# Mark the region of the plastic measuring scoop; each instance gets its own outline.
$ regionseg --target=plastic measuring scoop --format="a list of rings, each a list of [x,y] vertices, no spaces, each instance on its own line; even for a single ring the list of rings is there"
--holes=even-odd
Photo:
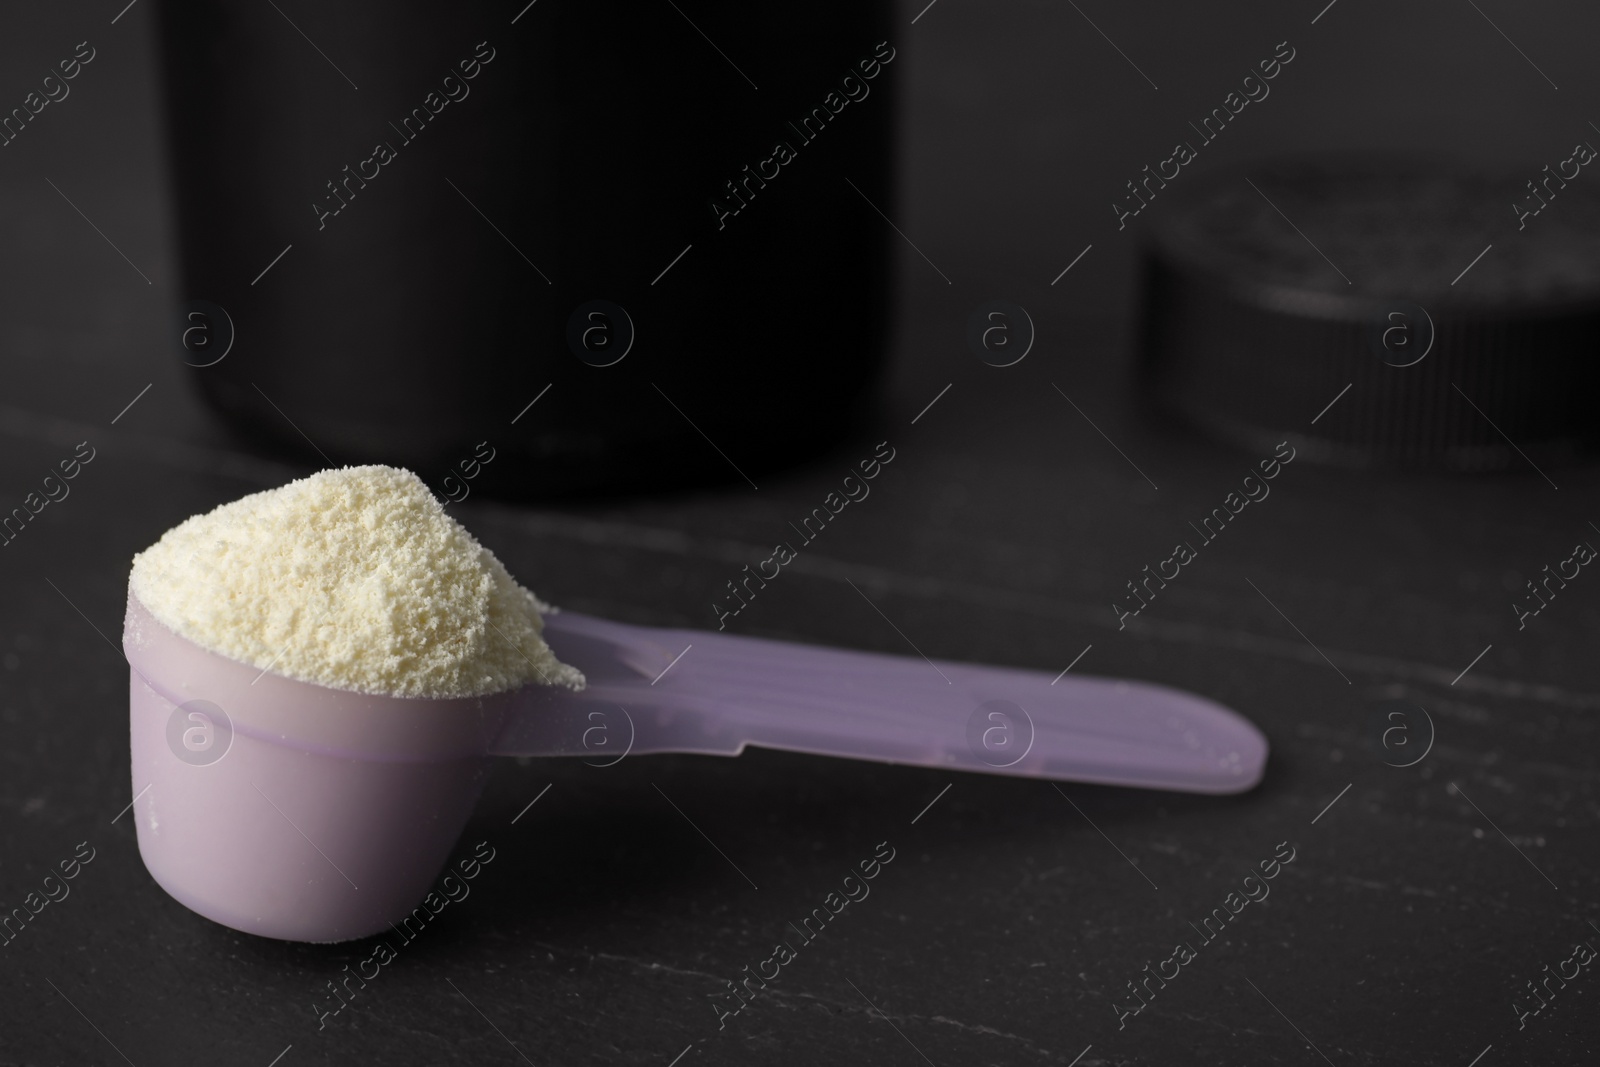
[[[161,624],[130,594],[123,636],[130,673],[130,724],[135,817],[141,856],[154,879],[177,900],[205,917],[248,933],[290,940],[330,942],[369,936],[408,916],[424,897],[452,851],[484,784],[490,755],[583,756],[600,767],[633,755],[664,752],[736,755],[747,745],[889,763],[1205,793],[1241,792],[1260,781],[1268,749],[1264,736],[1242,716],[1204,698],[1153,684],[1041,672],[816,647],[719,633],[641,627],[565,612],[546,615],[544,637],[558,657],[584,671],[589,685],[577,692],[537,684],[483,697],[428,699],[367,695],[289,678],[205,650]]]

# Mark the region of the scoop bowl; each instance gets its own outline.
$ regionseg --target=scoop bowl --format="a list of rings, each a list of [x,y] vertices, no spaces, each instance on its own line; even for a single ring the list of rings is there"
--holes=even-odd
[[[500,728],[514,694],[458,699],[407,699],[341,691],[285,677],[209,652],[168,629],[130,594],[123,644],[130,667],[130,733],[135,817],[140,854],[153,878],[176,900],[209,919],[248,933],[296,941],[333,942],[368,936],[405,916],[427,892],[457,841],[487,778],[489,745]]]

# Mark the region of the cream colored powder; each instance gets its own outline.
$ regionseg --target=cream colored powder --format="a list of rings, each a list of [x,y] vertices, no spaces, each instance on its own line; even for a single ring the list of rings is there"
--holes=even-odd
[[[209,651],[264,669],[334,688],[405,697],[453,697],[501,692],[531,681],[577,689],[585,683],[580,671],[559,662],[542,639],[541,612],[553,611],[512,578],[498,559],[448,514],[420,479],[406,470],[374,465],[327,471],[234,501],[180,523],[134,559],[129,588],[158,621]]]

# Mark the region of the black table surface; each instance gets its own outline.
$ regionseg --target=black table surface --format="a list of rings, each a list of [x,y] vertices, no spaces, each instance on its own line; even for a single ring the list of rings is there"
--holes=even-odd
[[[692,493],[536,506],[471,498],[450,509],[542,597],[575,610],[645,624],[714,628],[713,597],[885,438],[896,460],[730,627],[742,633],[880,651],[1142,679],[1189,689],[1236,708],[1263,729],[1273,747],[1263,783],[1241,796],[1210,797],[976,775],[752,750],[737,758],[634,756],[603,769],[568,760],[501,760],[462,840],[496,850],[464,901],[450,907],[337,1015],[318,1020],[329,982],[372,952],[373,941],[323,947],[253,938],[202,919],[167,896],[144,871],[129,816],[127,669],[117,645],[130,557],[184,517],[310,471],[236,445],[191,395],[164,345],[157,303],[75,214],[43,211],[37,172],[0,175],[0,228],[11,273],[0,340],[9,362],[0,409],[0,505],[9,510],[82,440],[97,452],[71,488],[0,554],[0,904],[16,907],[74,850],[94,858],[0,953],[0,1064],[620,1063],[1129,1064],[1587,1064],[1600,1048],[1594,968],[1545,986],[1545,1008],[1527,990],[1600,935],[1597,821],[1597,582],[1585,571],[1521,630],[1512,608],[1527,581],[1599,537],[1593,467],[1461,478],[1334,470],[1297,462],[1125,630],[1110,604],[1261,458],[1208,444],[1138,412],[1131,399],[1126,318],[1084,315],[1039,296],[1037,351],[1001,372],[964,352],[942,287],[904,267],[894,373],[876,429],[803,467]],[[883,842],[894,861],[738,1015],[719,1026],[721,996]],[[1193,930],[1259,862],[1293,852],[1270,887],[1209,944]],[[154,168],[130,190],[101,177],[98,204],[126,218],[125,243],[154,248],[161,215],[137,216]],[[1432,723],[1407,722],[1428,754],[1409,768],[1380,746],[1385,700],[1425,707]],[[1196,953],[1146,1004],[1129,990],[1181,942]],[[141,265],[163,280],[171,265],[155,252]]]
[[[1208,447],[1123,408],[1114,329],[1045,319],[1040,328],[1106,357],[1098,379],[1045,353],[1003,377],[969,374],[912,426],[934,388],[891,404],[879,431],[898,451],[866,500],[852,507],[732,624],[741,632],[889,652],[1064,669],[1157,681],[1201,692],[1250,716],[1273,744],[1264,782],[1243,796],[1208,797],[1008,779],[751,750],[741,757],[631,757],[612,767],[526,758],[500,765],[464,837],[497,850],[465,901],[445,913],[341,1013],[318,1026],[326,985],[372,945],[312,946],[255,939],[203,920],[168,897],[143,870],[130,821],[125,666],[116,646],[129,557],[185,516],[305,472],[182,434],[202,418],[181,388],[153,391],[112,427],[122,396],[89,382],[72,398],[77,418],[5,406],[2,483],[21,493],[80,440],[98,450],[71,490],[4,549],[2,902],[14,907],[85,840],[96,858],[3,952],[4,1062],[154,1062],[283,1062],[466,1063],[689,1062],[1067,1063],[1181,1062],[1303,1063],[1329,1061],[1465,1064],[1488,1045],[1513,1062],[1581,1063],[1600,1035],[1583,978],[1520,1028],[1512,1003],[1595,931],[1595,732],[1594,601],[1582,577],[1519,632],[1509,590],[1590,539],[1590,469],[1464,480],[1352,473],[1296,464],[1131,625],[1120,631],[1109,601],[1186,523],[1227,493],[1252,457]],[[872,440],[862,439],[800,471],[686,495],[552,508],[469,501],[452,508],[530,586],[564,607],[633,622],[712,628],[714,592],[825,493]],[[714,1000],[883,841],[896,855],[871,890],[723,1029]],[[1284,841],[1296,856],[1271,887],[1125,1026],[1126,984],[1157,963]],[[1426,707],[1437,733],[1430,753],[1413,768],[1385,767],[1370,709],[1394,697]],[[1161,488],[1153,486],[1049,386],[1053,379]]]

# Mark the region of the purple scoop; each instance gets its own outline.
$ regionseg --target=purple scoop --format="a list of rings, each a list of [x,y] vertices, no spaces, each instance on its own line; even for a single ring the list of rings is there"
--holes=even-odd
[[[130,714],[134,808],[141,854],[153,877],[178,901],[213,920],[246,932],[289,940],[337,941],[368,936],[411,913],[436,879],[481,793],[490,755],[582,756],[599,766],[639,753],[739,754],[746,745],[890,763],[1205,793],[1241,792],[1260,781],[1267,741],[1251,723],[1218,704],[1184,692],[1146,683],[1030,671],[815,647],[719,633],[639,627],[566,612],[545,617],[545,638],[558,657],[584,671],[589,685],[579,693],[540,685],[482,697],[431,699],[372,696],[291,679],[206,651],[157,622],[130,593],[123,643],[131,667]]]

